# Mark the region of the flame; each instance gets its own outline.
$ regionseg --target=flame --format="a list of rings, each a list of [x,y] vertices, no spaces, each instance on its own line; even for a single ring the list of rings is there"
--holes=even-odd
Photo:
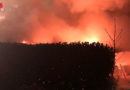
[[[28,41],[24,40],[20,43],[27,44],[27,42]]]
[[[35,45],[36,43],[26,40],[24,40],[19,43],[26,44],[31,45],[29,44]]]
[[[98,37],[95,36],[87,40],[85,41],[88,41],[90,43],[96,42],[100,42],[99,41]]]
[[[88,30],[85,31],[87,31],[85,37],[84,35],[84,39],[81,41],[89,42],[90,44],[94,42],[99,42],[100,41],[101,42],[100,38],[101,40],[101,33],[97,32],[98,30],[99,32],[100,28],[96,26],[95,27],[91,25],[92,26],[88,26],[90,27],[86,29]]]

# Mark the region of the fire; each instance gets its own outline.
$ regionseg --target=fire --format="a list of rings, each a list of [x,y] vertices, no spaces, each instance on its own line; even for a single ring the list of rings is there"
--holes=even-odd
[[[89,39],[88,42],[91,43],[95,42],[99,42],[99,41],[97,37],[93,37]]]
[[[27,42],[28,41],[24,40],[20,43],[27,44]]]
[[[28,45],[32,44],[33,45],[37,43],[35,43],[30,41],[24,40],[20,42],[20,43],[24,44],[28,44]]]
[[[97,36],[93,36],[91,37],[87,37],[82,41],[85,42],[89,42],[90,44],[94,42],[99,42],[99,38]]]
[[[98,31],[98,28],[94,27],[96,28],[88,28],[88,30],[86,31],[88,31],[86,36],[84,37],[83,41],[91,43],[95,42],[99,42],[100,40],[100,33],[95,33],[95,31]]]

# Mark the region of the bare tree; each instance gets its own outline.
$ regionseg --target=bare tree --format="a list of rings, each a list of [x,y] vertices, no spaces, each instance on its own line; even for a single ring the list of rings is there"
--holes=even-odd
[[[122,32],[123,32],[123,29],[120,30],[118,34],[117,32],[117,28],[116,19],[114,16],[114,31],[113,35],[110,35],[108,31],[106,29],[105,31],[109,37],[113,45],[113,47],[114,53],[118,52],[116,45],[119,40],[120,40]]]
[[[121,56],[116,60],[116,54],[117,52],[122,51],[117,49],[116,45],[117,45],[117,43],[120,39],[121,38],[121,35],[123,31],[123,29],[120,30],[119,33],[117,31],[116,17],[114,17],[114,31],[113,31],[113,35],[109,34],[109,32],[106,30],[105,31],[110,39],[112,43],[112,46],[114,51],[114,59],[116,64],[118,59],[120,59],[122,56]],[[112,76],[113,76],[114,70],[115,68],[113,68],[113,73],[112,73]],[[123,75],[124,75],[124,72]],[[121,66],[121,64],[120,65]],[[123,69],[121,68],[121,69]],[[122,70],[123,71],[123,70]]]

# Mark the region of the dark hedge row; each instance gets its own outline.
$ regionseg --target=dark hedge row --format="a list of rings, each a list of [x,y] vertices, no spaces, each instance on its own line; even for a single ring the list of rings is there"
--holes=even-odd
[[[113,73],[114,65],[114,54],[113,49],[109,47],[99,43],[96,43],[90,44],[86,42],[84,43],[74,43],[68,44],[64,43],[46,44],[31,45],[17,44],[4,44],[0,43],[0,90],[111,90],[113,84],[111,74]]]

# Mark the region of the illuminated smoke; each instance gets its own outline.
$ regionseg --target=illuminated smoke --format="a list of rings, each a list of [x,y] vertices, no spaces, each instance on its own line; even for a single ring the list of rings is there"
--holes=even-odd
[[[107,29],[108,32],[112,35],[113,30],[114,26],[113,19],[114,15],[117,19],[117,26],[118,31],[117,32],[121,30],[119,29],[124,29],[124,33],[122,35],[122,39],[118,42],[122,43],[121,47],[124,48],[129,41],[130,40],[126,38],[129,36],[129,31],[128,29],[130,28],[129,21],[129,15],[130,6],[129,8],[130,3],[129,0],[76,0],[78,1],[72,0],[24,0],[20,1],[16,0],[3,0],[4,8],[11,8],[10,11],[5,11],[4,14],[4,19],[0,21],[0,41],[3,42],[18,42],[27,41],[32,43],[61,42],[83,41],[91,41],[89,42],[97,41],[105,43],[109,43],[110,42],[109,38],[104,30]],[[127,49],[129,48],[128,46]]]

